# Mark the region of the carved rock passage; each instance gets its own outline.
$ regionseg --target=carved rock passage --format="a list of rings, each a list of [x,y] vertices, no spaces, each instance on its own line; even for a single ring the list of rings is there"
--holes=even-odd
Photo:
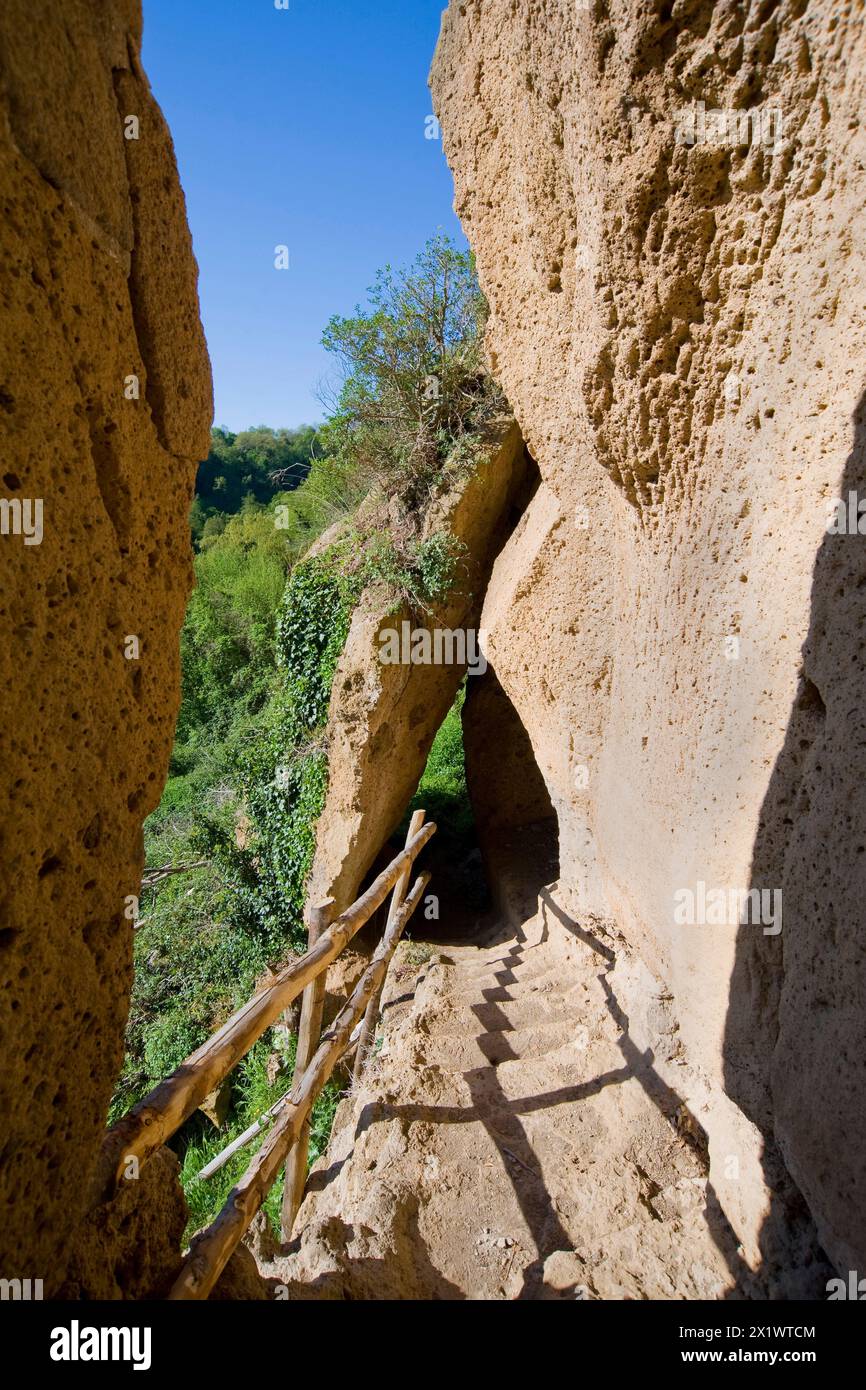
[[[644,1047],[648,1028],[666,1031],[664,1057],[676,1049],[676,1039],[650,977],[599,920],[571,923],[550,884],[533,904],[514,893],[509,923],[438,951],[419,967],[408,942],[400,945],[386,989],[379,1047],[361,1082],[337,1110],[329,1152],[314,1168],[287,1258],[258,1236],[261,1269],[287,1286],[291,1299],[695,1299],[752,1296],[754,1283],[736,1253],[736,1240],[711,1202],[701,1133],[691,1133],[675,1092],[661,1083],[652,1056]],[[526,871],[534,849],[525,843],[515,856]]]
[[[62,7],[7,0],[0,11],[0,176],[3,210],[0,250],[4,331],[0,353],[1,498],[43,502],[42,543],[26,545],[20,533],[0,536],[3,569],[0,752],[3,769],[2,854],[2,1164],[2,1276],[44,1278],[46,1297],[62,1284],[72,1234],[86,1204],[88,1181],[121,1060],[132,967],[132,926],[123,909],[140,884],[143,818],[156,806],[164,783],[179,698],[178,634],[191,581],[188,513],[197,461],[207,453],[212,407],[210,371],[198,310],[197,275],[169,134],[140,66],[141,15],[138,0],[66,0]],[[127,115],[139,117],[139,139],[123,137]],[[126,398],[131,375],[140,379],[139,399]]]
[[[611,914],[673,994],[693,1078],[689,1101],[709,1135],[712,1186],[752,1265],[775,1277],[790,1263],[795,1202],[780,1156],[807,1201],[821,1242],[840,1268],[862,1268],[866,1255],[864,1050],[864,791],[866,727],[862,649],[866,576],[862,537],[826,534],[827,501],[864,485],[862,430],[863,352],[864,143],[861,122],[866,45],[860,5],[780,3],[579,6],[572,0],[451,0],[433,67],[432,87],[461,215],[491,307],[491,360],[543,478],[523,522],[496,563],[482,618],[496,675],[527,730],[559,820],[562,879],[575,911]],[[698,886],[782,891],[783,930],[676,922],[675,894]],[[745,140],[676,141],[676,125],[702,101],[705,111],[763,111],[765,124]]]
[[[436,733],[450,707],[466,671],[466,663],[447,658],[438,664],[387,664],[381,660],[384,633],[401,633],[404,621],[409,631],[458,632],[478,641],[478,616],[491,565],[520,512],[534,481],[535,470],[517,427],[508,419],[492,425],[482,458],[474,472],[449,483],[427,508],[423,535],[448,532],[462,544],[458,580],[448,598],[410,621],[408,610],[393,611],[391,595],[374,588],[366,593],[354,613],[348,638],[335,674],[328,719],[329,773],[328,793],[317,828],[317,847],[308,890],[313,901],[333,896],[340,912],[350,904],[376,855],[401,818],[421,776]],[[470,662],[480,654],[473,645],[468,652]]]

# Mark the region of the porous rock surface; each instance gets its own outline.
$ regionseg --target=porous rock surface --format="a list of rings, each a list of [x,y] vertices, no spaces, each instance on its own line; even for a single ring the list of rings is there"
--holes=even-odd
[[[820,3],[577,4],[572,0],[451,0],[434,63],[431,84],[461,216],[491,308],[490,356],[543,480],[495,568],[482,616],[496,677],[525,725],[559,821],[562,889],[576,918],[593,911],[613,920],[671,995],[709,1146],[710,1182],[747,1260],[783,1295],[808,1226],[841,1270],[866,1263],[864,985],[864,824],[866,540],[826,532],[828,502],[863,487],[864,193],[863,83],[866,37],[860,5]],[[781,891],[784,926],[775,936],[758,925],[677,923],[675,894],[698,886]],[[701,101],[706,110],[767,111],[772,138],[677,140]]]
[[[435,735],[452,704],[468,664],[454,660],[424,663],[382,661],[388,634],[420,631],[470,634],[470,640],[478,644],[481,606],[493,561],[507,537],[533,483],[534,468],[514,421],[504,419],[491,429],[478,466],[447,481],[425,511],[422,536],[448,532],[461,546],[455,582],[448,596],[425,612],[393,607],[393,595],[375,586],[366,591],[354,612],[348,637],[335,674],[328,716],[328,793],[317,827],[317,843],[308,892],[315,901],[333,896],[338,913],[350,905],[365,874],[402,816],[422,774]],[[478,656],[479,647],[466,647],[469,657]]]
[[[133,914],[124,915],[140,884],[143,818],[157,805],[165,778],[179,699],[178,634],[191,581],[188,511],[197,463],[207,452],[212,409],[210,371],[198,310],[197,275],[171,141],[140,64],[141,8],[137,0],[68,0],[62,6],[7,0],[0,11],[0,174],[3,208],[0,252],[4,330],[0,352],[1,497],[43,501],[43,536],[39,545],[11,532],[0,537],[3,571],[0,750],[3,769],[2,848],[2,1115],[0,1274],[43,1279],[46,1298],[63,1286],[105,1296],[146,1290],[159,1280],[157,1251],[178,1241],[185,1214],[171,1166],[156,1160],[142,1192],[164,1175],[164,1230],[144,1222],[136,1250],[116,1225],[123,1213],[103,1212],[90,1252],[79,1230],[111,1093],[120,1068],[132,970]],[[130,115],[139,119],[138,139],[125,139]]]

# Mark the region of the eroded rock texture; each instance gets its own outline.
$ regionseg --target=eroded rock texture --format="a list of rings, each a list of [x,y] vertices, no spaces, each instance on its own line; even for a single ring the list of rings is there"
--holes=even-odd
[[[334,680],[328,720],[329,783],[326,801],[317,829],[317,847],[311,875],[310,896],[317,901],[333,895],[338,913],[350,905],[366,872],[400,820],[422,774],[434,738],[466,673],[467,662],[452,659],[425,664],[386,663],[381,659],[387,634],[418,631],[468,633],[476,644],[481,604],[493,561],[519,515],[535,471],[518,428],[510,421],[502,421],[493,431],[478,469],[447,484],[425,513],[423,535],[449,531],[463,546],[457,580],[450,596],[426,614],[394,609],[391,592],[369,589],[357,607]],[[465,648],[471,662],[479,654],[474,646]]]
[[[804,1221],[792,1175],[831,1257],[842,1268],[862,1268],[866,1255],[863,1154],[866,1149],[866,1059],[863,1052],[866,726],[862,640],[866,598],[866,538],[826,533],[827,501],[863,487],[864,145],[861,121],[865,48],[862,6],[825,3],[577,3],[573,0],[451,0],[431,81],[462,220],[491,306],[491,359],[543,478],[526,516],[496,564],[483,615],[496,676],[528,732],[559,821],[562,879],[576,911],[611,915],[673,994],[689,1065],[676,1084],[709,1136],[712,1186],[750,1261],[783,1291],[785,1268],[803,1258]],[[782,891],[783,929],[676,921],[676,893],[699,886]],[[696,125],[703,111],[761,112],[746,131]]]
[[[0,1274],[44,1279],[46,1296],[61,1287],[121,1058],[132,968],[132,924],[123,911],[140,883],[142,819],[156,806],[164,782],[178,702],[178,633],[191,580],[188,511],[197,462],[207,451],[212,408],[209,364],[199,319],[196,271],[169,134],[140,65],[141,14],[138,0],[68,0],[63,6],[8,0],[0,11],[0,178],[2,182],[0,400],[2,499],[42,503],[42,543],[27,544],[11,521],[0,538],[3,571],[0,744],[3,772],[2,849],[2,1198]],[[139,117],[138,139],[125,139],[128,115]],[[134,1286],[137,1274],[130,1266],[116,1276]]]

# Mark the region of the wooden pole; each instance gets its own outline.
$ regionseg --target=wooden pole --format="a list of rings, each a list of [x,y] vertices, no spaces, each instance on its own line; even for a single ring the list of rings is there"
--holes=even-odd
[[[371,999],[364,1017],[355,1057],[353,1072],[353,1090],[358,1087],[374,1037],[381,1006],[382,989],[380,988]],[[408,884],[411,866],[407,865],[395,884],[390,904],[386,926],[386,931],[393,921],[403,902]],[[405,844],[409,845],[424,823],[426,812],[422,809],[414,812],[411,818]]]
[[[277,1113],[286,1100],[284,1094],[265,1112],[260,1116],[240,1135],[235,1139],[195,1176],[194,1182],[206,1181],[225,1166],[232,1157],[272,1123]],[[352,1033],[346,1051],[347,1057],[357,1044],[360,1034],[362,1023],[358,1023]]]
[[[244,1131],[229,1144],[194,1177],[193,1182],[206,1181],[218,1171],[239,1151],[254,1139],[259,1133],[270,1125],[284,1101],[284,1095],[261,1115]]]
[[[293,1078],[301,1078],[312,1060],[320,1042],[327,972],[323,971],[304,991]],[[302,1200],[306,1179],[310,1129],[310,1116],[306,1117],[297,1142],[293,1147],[287,1160],[281,1216],[281,1232],[283,1241],[288,1243],[296,1214]],[[331,900],[331,907],[312,908],[308,916],[308,947],[312,948],[330,924],[333,905]]]
[[[171,1136],[217,1086],[286,1008],[339,954],[382,903],[407,864],[411,863],[435,831],[435,823],[425,825],[413,843],[398,855],[358,900],[325,931],[312,949],[280,970],[272,984],[241,1007],[221,1028],[106,1133],[94,1193],[96,1201],[109,1198],[125,1178],[133,1178],[143,1162]]]
[[[312,1061],[277,1114],[275,1125],[238,1184],[234,1187],[216,1220],[195,1238],[168,1298],[173,1301],[206,1300],[276,1179],[290,1149],[297,1140],[309,1111],[348,1045],[354,1027],[362,1017],[373,994],[383,980],[403,930],[421,898],[430,876],[421,874],[379,946],[376,953],[349,1000],[322,1041]]]

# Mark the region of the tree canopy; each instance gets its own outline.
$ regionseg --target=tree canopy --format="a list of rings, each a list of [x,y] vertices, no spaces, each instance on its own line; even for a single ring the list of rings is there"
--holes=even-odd
[[[218,534],[224,523],[221,518],[239,513],[246,498],[266,504],[279,492],[290,491],[299,486],[309,473],[317,436],[316,428],[304,425],[294,429],[274,429],[262,426],[235,434],[224,428],[214,428],[211,433],[211,447],[207,458],[199,467],[196,483],[196,494],[191,513],[191,525],[194,542],[198,545],[203,537]]]
[[[473,257],[456,249],[446,236],[433,237],[409,268],[398,270],[386,265],[369,291],[369,308],[357,307],[353,317],[333,316],[323,335],[323,346],[339,359],[343,379],[330,418],[320,433],[323,451],[351,464],[390,493],[398,492],[409,506],[419,505],[446,458],[464,436],[476,434],[486,418],[502,406],[502,400],[483,363],[483,331],[487,309],[476,278]]]

